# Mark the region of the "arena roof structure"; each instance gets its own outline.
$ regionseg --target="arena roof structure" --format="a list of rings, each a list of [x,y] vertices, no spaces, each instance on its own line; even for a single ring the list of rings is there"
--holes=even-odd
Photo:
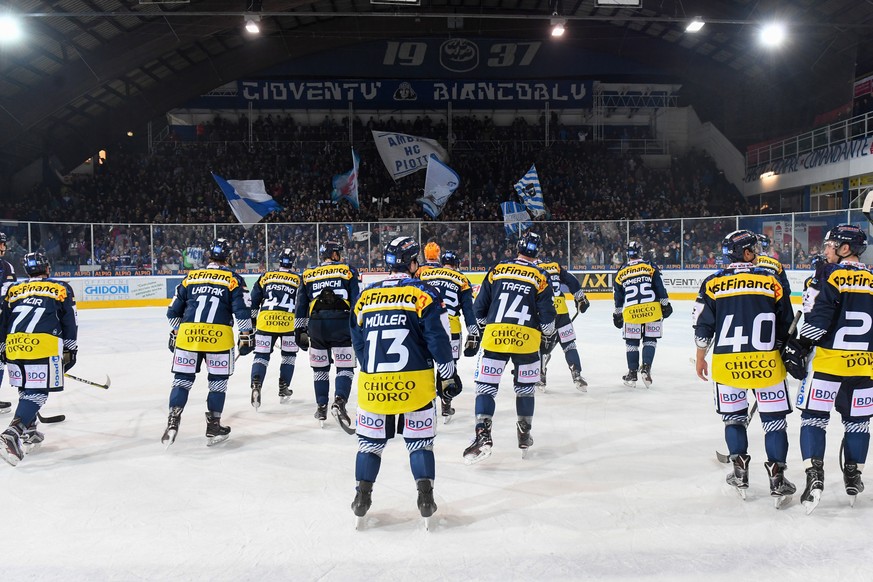
[[[738,144],[780,135],[809,125],[814,115],[850,102],[854,77],[873,71],[873,1],[861,0],[638,0],[639,7],[615,6],[628,0],[416,0],[93,0],[15,0],[0,3],[0,12],[21,16],[23,37],[16,43],[0,43],[0,182],[34,161],[54,155],[70,169],[101,148],[118,141],[128,129],[162,117],[169,110],[226,83],[306,55],[379,38],[485,36],[545,39],[556,17],[565,23],[566,33],[558,42],[621,56],[665,71],[683,86],[684,103],[694,105],[701,117],[712,121]],[[762,24],[776,18],[786,21],[790,38],[783,48],[767,53],[754,38]],[[699,33],[687,34],[685,26],[697,16],[707,23]],[[253,36],[244,27],[247,16],[258,23],[261,33]],[[597,79],[612,82],[623,79],[619,70],[613,78]]]

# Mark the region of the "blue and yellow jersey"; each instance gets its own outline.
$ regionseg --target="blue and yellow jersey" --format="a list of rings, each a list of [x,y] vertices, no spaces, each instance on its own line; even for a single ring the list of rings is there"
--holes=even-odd
[[[302,277],[302,287],[298,294],[296,309],[296,326],[304,328],[308,326],[308,318],[313,316],[319,317],[318,313],[329,312],[333,318],[339,313],[345,313],[349,312],[359,293],[359,276],[357,270],[344,263],[339,262],[325,261],[322,265],[304,270]]]
[[[486,274],[474,304],[474,314],[479,325],[486,327],[481,344],[484,349],[505,353],[532,353],[539,350],[542,332],[553,333],[556,314],[554,306],[554,296],[547,274],[535,265],[522,259],[501,261]]]
[[[462,313],[467,326],[468,333],[477,333],[475,318],[473,314],[473,300],[472,287],[466,275],[452,268],[428,264],[419,269],[416,276],[437,289],[442,299],[450,321],[452,334],[457,334],[461,332],[460,316]]]
[[[252,318],[256,320],[256,327],[259,332],[275,334],[293,334],[294,327],[296,299],[302,284],[302,278],[299,274],[286,271],[278,270],[266,272],[258,278],[251,292],[252,308]]]
[[[78,327],[75,301],[71,287],[65,282],[41,278],[34,278],[29,280],[13,284],[9,287],[3,300],[0,315],[0,343],[6,343],[6,356],[9,361],[34,360],[59,356],[64,349],[77,349],[77,339]]]
[[[669,298],[659,269],[653,264],[640,258],[628,262],[621,266],[614,277],[613,290],[616,313],[621,310],[625,322],[633,324],[646,323],[662,319],[661,300]]]
[[[694,310],[693,322],[697,344],[712,343],[712,378],[717,382],[731,386],[749,388],[769,387],[785,379],[786,373],[776,342],[785,341],[793,319],[791,303],[778,279],[768,271],[757,268],[749,263],[735,263],[706,278],[701,285]]]
[[[439,293],[428,284],[413,278],[392,278],[368,286],[357,301],[350,316],[351,339],[361,368],[358,377],[358,404],[362,409],[379,414],[397,414],[417,410],[425,406],[436,397],[434,365],[454,367],[446,314]]]
[[[244,280],[234,272],[224,266],[212,266],[207,268],[190,271],[177,287],[172,301],[166,314],[172,328],[179,328],[175,346],[185,350],[199,352],[217,352],[229,350],[234,346],[233,326],[235,317],[240,331],[251,329],[251,307],[247,303],[248,292]]]
[[[873,348],[873,274],[868,266],[854,262],[843,262],[838,264],[826,264],[816,273],[805,294],[806,301],[804,323],[800,330],[800,337],[816,345],[812,362],[812,371],[844,376],[873,376],[870,353]]]
[[[581,286],[578,280],[562,266],[557,261],[539,261],[536,265],[547,274],[554,295],[553,302],[557,315],[570,314],[566,301],[565,293],[569,293],[575,297],[582,293]]]
[[[758,255],[755,260],[754,263],[757,267],[768,271],[775,275],[779,280],[786,295],[791,296],[791,291],[789,281],[783,265],[779,260],[765,255]]]

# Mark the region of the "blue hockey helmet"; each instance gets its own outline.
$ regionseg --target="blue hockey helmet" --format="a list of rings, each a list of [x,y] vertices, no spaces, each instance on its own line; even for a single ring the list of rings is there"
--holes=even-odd
[[[297,253],[293,249],[286,247],[281,252],[278,258],[279,267],[287,269],[292,269],[296,263],[297,257]]]
[[[460,262],[459,258],[456,253],[450,250],[445,250],[440,259],[440,260],[443,265],[448,265],[455,268],[459,266]]]
[[[536,258],[541,245],[541,236],[531,231],[528,231],[522,235],[517,244],[517,252],[521,255],[532,258]]]
[[[319,252],[322,259],[333,260],[334,253],[341,254],[343,250],[343,246],[340,242],[336,241],[324,241],[319,248]]]
[[[626,252],[628,259],[637,258],[641,256],[643,251],[642,247],[639,242],[635,241],[630,241],[627,247]]]
[[[722,242],[722,251],[726,259],[732,262],[741,262],[745,260],[743,251],[748,250],[755,254],[755,249],[758,243],[758,236],[751,231],[743,229],[732,232],[725,237]]]
[[[762,251],[766,251],[770,248],[771,240],[769,236],[765,234],[758,234],[757,237],[760,248]]]
[[[412,237],[404,236],[399,236],[390,241],[386,246],[384,250],[384,258],[386,266],[390,269],[403,269],[407,267],[412,260],[419,260],[420,245]]]
[[[850,255],[860,256],[867,249],[867,235],[865,231],[856,225],[848,224],[841,224],[828,231],[824,238],[825,243],[829,242],[835,246],[836,251],[844,244],[848,244],[850,249]]]
[[[26,273],[30,276],[44,275],[48,273],[49,267],[49,263],[46,257],[42,253],[36,252],[25,254],[23,261],[23,266]]]
[[[810,259],[810,266],[815,272],[819,267],[827,262],[826,257],[822,254],[814,254]]]
[[[221,262],[226,262],[229,260],[232,249],[231,243],[226,238],[217,238],[212,243],[209,250],[210,258],[211,260]]]

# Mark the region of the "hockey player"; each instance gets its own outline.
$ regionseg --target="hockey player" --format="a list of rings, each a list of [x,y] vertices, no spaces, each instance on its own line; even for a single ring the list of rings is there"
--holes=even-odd
[[[73,290],[67,283],[49,278],[50,265],[42,253],[29,253],[24,258],[24,269],[30,279],[9,286],[0,311],[0,358],[7,362],[10,384],[18,389],[19,399],[14,416],[9,426],[0,436],[2,443],[0,454],[11,465],[16,466],[28,451],[39,445],[44,439],[44,435],[36,430],[38,412],[46,402],[50,392],[62,391],[64,387],[64,373],[76,364],[78,324]]]
[[[302,277],[292,270],[298,255],[292,248],[284,248],[278,258],[278,269],[267,272],[260,276],[253,287],[251,295],[252,307],[252,319],[255,326],[255,336],[254,359],[251,371],[251,404],[257,411],[260,407],[262,386],[273,347],[278,342],[280,346],[281,357],[278,394],[281,404],[288,403],[293,392],[290,385],[294,372],[298,348],[294,336],[295,305],[298,292],[302,284]]]
[[[388,440],[401,433],[408,449],[411,470],[417,486],[419,511],[426,521],[437,509],[433,496],[435,465],[433,450],[436,421],[434,399],[436,392],[434,373],[435,366],[440,390],[450,398],[460,394],[461,384],[457,376],[448,333],[448,321],[439,295],[433,287],[410,276],[418,267],[419,245],[413,238],[400,236],[394,239],[385,247],[385,262],[391,273],[388,278],[366,288],[355,305],[350,321],[354,349],[362,365],[358,380],[358,403],[357,432],[359,447],[356,459],[357,492],[351,507],[360,520],[371,506],[371,493],[381,465],[381,457]]]
[[[424,248],[424,254],[425,262],[419,267],[419,271],[426,268],[435,267],[437,268],[442,266],[440,262],[441,248],[435,241],[429,241]],[[418,277],[419,273],[417,272],[413,274]]]
[[[474,356],[478,350],[479,338],[479,329],[473,314],[473,306],[472,287],[467,276],[457,270],[459,262],[456,254],[451,251],[445,251],[440,258],[442,263],[435,266],[428,264],[418,268],[417,276],[437,289],[448,314],[451,334],[452,355],[456,364],[460,356],[461,336],[462,329],[460,319],[462,313],[467,327],[467,347],[475,344]],[[440,392],[441,414],[447,423],[455,411],[451,404],[451,398]]]
[[[254,334],[252,329],[250,297],[244,280],[227,266],[232,250],[228,240],[218,237],[209,247],[210,260],[205,268],[192,270],[176,288],[174,297],[167,311],[167,316],[171,328],[168,346],[173,355],[174,380],[169,400],[169,418],[161,441],[167,448],[174,443],[178,431],[181,417],[196,376],[205,360],[208,376],[208,388],[206,420],[207,447],[227,439],[232,429],[219,423],[224,408],[228,381],[234,370],[235,357],[233,324],[235,319],[239,332],[238,347],[240,356],[250,354],[254,346]]]
[[[791,293],[790,284],[787,275],[782,264],[778,259],[771,257],[768,253],[770,249],[770,239],[767,235],[761,234],[757,234],[758,246],[756,250],[756,256],[753,262],[757,267],[765,269],[773,273],[780,280],[786,295],[790,297]]]
[[[706,278],[701,285],[692,316],[695,333],[697,374],[702,380],[709,381],[709,369],[705,358],[709,347],[713,348],[711,377],[714,382],[716,410],[722,416],[725,426],[725,437],[734,469],[725,479],[744,499],[748,483],[749,464],[747,427],[749,404],[747,395],[754,391],[765,435],[766,467],[770,483],[770,491],[777,508],[782,506],[795,491],[795,487],[784,475],[788,447],[786,416],[792,411],[787,395],[786,375],[779,349],[787,338],[792,321],[791,304],[778,279],[768,271],[754,266],[756,235],[747,229],[731,232],[723,241],[723,252],[729,265]]]
[[[844,428],[842,469],[845,489],[853,506],[857,494],[864,490],[861,474],[866,460],[869,444],[869,423],[873,412],[868,402],[873,391],[870,362],[873,357],[873,328],[870,315],[873,311],[873,273],[859,258],[867,246],[867,236],[863,229],[851,224],[841,224],[832,229],[825,235],[824,250],[827,263],[817,270],[806,294],[805,317],[797,338],[789,341],[784,353],[786,367],[793,377],[803,379],[797,397],[797,406],[801,411],[800,445],[806,473],[806,487],[800,499],[810,514],[820,501],[824,482],[824,459],[827,427],[831,410],[835,408],[841,417]]]
[[[557,338],[564,353],[565,359],[569,367],[574,387],[581,392],[587,392],[587,382],[581,375],[582,366],[575,341],[576,337],[575,331],[570,318],[565,295],[565,290],[573,295],[577,313],[585,313],[590,304],[578,280],[556,261],[537,261],[537,266],[547,273],[554,295],[554,305],[556,312],[556,322]],[[541,380],[536,385],[544,391],[546,384],[546,366],[551,357],[551,352],[541,354],[542,361]],[[553,342],[553,346],[558,345]]]
[[[330,411],[343,430],[350,434],[355,434],[346,407],[349,397],[356,363],[349,328],[349,315],[351,307],[359,292],[359,276],[357,270],[341,261],[342,246],[339,242],[327,241],[320,246],[321,265],[304,271],[302,276],[303,286],[298,293],[295,322],[296,344],[305,351],[309,350],[310,362],[313,372],[317,407],[314,417],[323,423],[326,418],[330,391],[329,375],[331,362],[335,362],[337,369],[333,403]]]
[[[613,315],[613,321],[616,328],[622,330],[622,336],[625,341],[628,366],[628,372],[622,379],[625,385],[632,388],[636,386],[639,372],[647,389],[652,385],[651,367],[653,363],[658,338],[662,337],[663,327],[663,320],[669,317],[673,311],[660,271],[656,265],[641,258],[642,248],[638,242],[631,240],[626,250],[627,260],[619,269],[614,278],[613,288],[615,309]],[[640,346],[642,342],[642,366],[640,366]]]
[[[534,407],[535,384],[540,378],[541,365],[539,353],[553,349],[556,338],[553,292],[547,275],[533,263],[541,245],[540,235],[529,231],[518,240],[518,258],[501,261],[486,274],[474,304],[474,312],[479,326],[483,328],[481,353],[475,377],[476,394],[475,411],[476,419],[475,438],[463,453],[466,464],[471,464],[489,458],[492,447],[491,426],[500,379],[509,360],[514,364],[513,376],[516,399],[518,445],[524,454],[533,443],[531,430]]]
[[[9,286],[17,280],[13,266],[9,262],[4,259],[7,248],[7,237],[5,233],[0,232],[0,301],[4,297]],[[11,412],[11,402],[4,401],[0,401],[0,414]],[[5,368],[4,364],[0,361],[0,386],[2,384]]]

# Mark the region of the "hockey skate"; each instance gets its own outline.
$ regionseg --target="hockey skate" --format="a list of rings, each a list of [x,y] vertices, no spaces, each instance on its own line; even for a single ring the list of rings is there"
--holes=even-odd
[[[319,404],[314,414],[314,418],[319,421],[321,429],[324,427],[324,423],[327,417],[327,405],[325,404],[323,405]]]
[[[861,478],[861,472],[856,463],[846,463],[843,469],[843,476],[846,493],[850,496],[850,506],[854,507],[857,494],[864,491],[864,484]]]
[[[351,506],[351,508],[356,517],[356,529],[360,529],[363,523],[363,518],[370,508],[372,501],[371,497],[373,482],[365,481],[359,481],[356,490],[356,494]]]
[[[425,530],[429,530],[429,519],[435,512],[438,509],[433,496],[433,481],[430,479],[420,479],[416,481],[418,493],[417,505],[421,515],[424,519]]]
[[[526,458],[527,451],[532,446],[534,442],[530,432],[531,428],[530,417],[526,419],[519,419],[516,424],[517,428],[518,447],[522,450],[522,459]]]
[[[451,405],[451,398],[441,395],[439,397],[441,409],[441,415],[443,419],[444,424],[448,424],[452,419],[455,413],[455,409]]]
[[[180,407],[172,407],[169,413],[167,427],[162,437],[161,441],[165,446],[167,448],[174,443],[178,432],[181,415],[184,409]]]
[[[286,404],[290,403],[290,399],[294,391],[289,387],[289,383],[280,380],[278,393],[279,399],[280,404]]]
[[[350,418],[345,407],[346,399],[341,397],[336,397],[331,407],[331,413],[334,417],[341,428],[348,434],[355,434],[355,428],[352,426]]]
[[[774,505],[777,510],[790,502],[793,494],[796,492],[796,486],[785,478],[784,474],[785,464],[776,462],[766,462],[764,465],[769,477],[770,487],[770,494],[774,499]]]
[[[637,370],[631,370],[629,369],[627,374],[622,377],[624,385],[628,387],[635,388],[638,378],[638,374]]]
[[[262,379],[258,376],[252,377],[251,386],[251,404],[256,411],[258,411],[260,407],[261,403]]]
[[[205,414],[207,422],[206,434],[207,442],[207,446],[212,446],[228,439],[232,428],[220,425],[220,416],[212,412],[206,412]]]
[[[587,389],[588,383],[581,374],[582,373],[573,366],[571,366],[570,369],[573,383],[575,388],[579,391],[583,393],[587,393]]]
[[[40,448],[44,440],[44,434],[36,429],[37,423],[35,419],[34,422],[27,426],[21,438],[23,448],[26,454],[36,451]]]
[[[642,365],[639,371],[643,382],[646,388],[650,388],[652,384],[651,369],[649,364],[642,364]]]
[[[25,454],[20,436],[25,432],[25,427],[18,418],[14,418],[12,424],[0,434],[1,443],[0,452],[6,462],[15,467],[23,458]]]
[[[806,486],[804,491],[801,496],[801,502],[806,510],[807,515],[811,514],[817,506],[820,501],[823,490],[824,474],[822,459],[810,458],[811,466],[806,469]]]
[[[733,472],[729,473],[726,478],[726,482],[737,490],[740,497],[744,500],[746,499],[746,491],[748,488],[748,471],[750,460],[750,456],[746,454],[731,455],[733,466]]]
[[[491,433],[492,420],[489,418],[483,418],[476,426],[476,434],[472,443],[464,450],[463,455],[466,464],[470,465],[486,459],[491,455],[493,443]]]

